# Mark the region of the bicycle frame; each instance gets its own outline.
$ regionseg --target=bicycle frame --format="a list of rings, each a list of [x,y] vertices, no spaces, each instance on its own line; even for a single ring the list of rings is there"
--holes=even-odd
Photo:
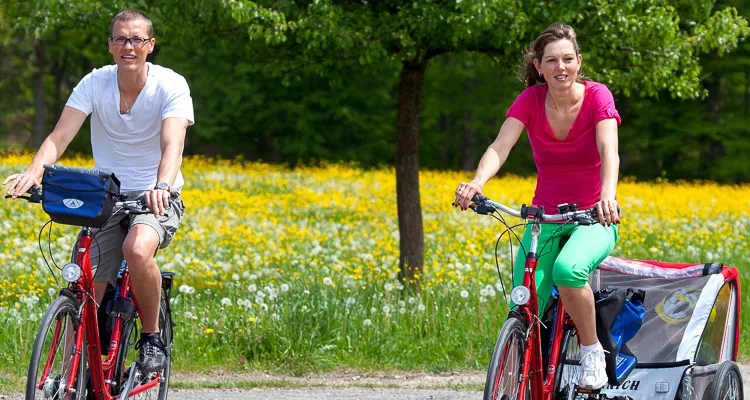
[[[538,306],[535,276],[538,260],[537,248],[541,231],[541,225],[539,220],[532,218],[531,225],[532,236],[529,250],[526,256],[523,285],[529,289],[531,294],[529,302],[518,307],[518,311],[521,315],[528,329],[526,336],[528,345],[524,348],[523,363],[519,393],[525,393],[528,385],[530,385],[531,400],[553,400],[554,396],[558,362],[560,361],[560,354],[563,326],[573,327],[573,321],[566,315],[562,300],[558,301],[557,310],[553,324],[551,346],[546,374],[544,373],[541,346],[540,322],[538,318]]]
[[[106,360],[102,361],[98,320],[93,281],[93,273],[90,261],[89,251],[92,240],[92,231],[88,228],[84,228],[81,232],[77,243],[76,256],[76,264],[82,268],[82,276],[66,290],[69,295],[75,294],[77,300],[81,306],[80,315],[80,320],[75,333],[75,342],[71,362],[71,373],[66,382],[65,393],[70,393],[75,383],[77,369],[81,360],[84,332],[88,339],[87,352],[91,382],[91,391],[94,399],[101,400],[119,399],[119,396],[111,396],[110,392],[113,384],[117,383],[114,379],[115,366],[120,346],[120,336],[125,317],[118,315],[114,317],[114,326]],[[131,294],[129,273],[126,269],[122,275],[120,282],[120,289],[115,300],[121,299],[127,301],[131,298],[139,314],[141,310],[136,298]],[[54,354],[60,343],[53,343],[51,351],[42,374],[38,388],[41,389],[50,372]],[[135,388],[130,392],[128,397],[135,395],[156,386],[160,380],[162,374],[158,373],[151,381]],[[55,331],[55,340],[59,339],[60,320]]]

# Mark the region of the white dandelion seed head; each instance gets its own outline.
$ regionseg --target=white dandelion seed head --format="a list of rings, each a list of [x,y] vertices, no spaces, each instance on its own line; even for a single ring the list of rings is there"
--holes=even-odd
[[[231,278],[232,278],[233,281],[239,281],[240,277],[237,273],[233,274]]]
[[[391,311],[391,309],[389,305],[385,305],[382,307],[382,311],[386,314],[389,314]]]
[[[398,303],[400,307],[405,307],[406,303],[405,301],[401,300],[399,300]]]
[[[410,304],[414,304],[416,302],[416,298],[414,297],[409,297],[408,302]]]
[[[377,312],[377,308],[373,307],[369,310],[373,313],[373,314]]]
[[[257,280],[258,278],[259,277],[255,274],[251,274],[249,277],[250,280],[253,281]]]
[[[228,306],[232,304],[232,300],[229,298],[225,297],[221,299],[221,305],[224,306]]]
[[[268,304],[267,306],[264,302],[263,304],[260,304],[260,309],[264,312],[268,311]]]
[[[426,306],[425,305],[420,303],[417,307],[418,310],[420,311],[424,311],[426,310]]]
[[[364,321],[363,319],[362,325],[368,327],[366,326],[370,326],[372,325],[372,321],[370,319],[366,319]]]
[[[183,294],[191,294],[195,292],[195,289],[188,285],[184,284],[179,287],[179,292]]]
[[[329,277],[325,277],[323,280],[323,284],[329,286],[331,286],[333,284],[333,280]]]
[[[402,307],[399,309],[399,313],[401,314],[405,314],[406,312],[406,308]]]
[[[280,285],[280,291],[283,292],[288,292],[290,287],[289,286],[289,285],[285,283]]]
[[[252,292],[256,292],[257,290],[257,286],[254,284],[250,284],[248,287],[248,291],[252,293]]]
[[[393,285],[390,283],[386,283],[384,286],[384,290],[387,292],[389,292],[393,290]]]
[[[461,290],[460,295],[463,298],[468,298],[469,296],[469,292],[465,290]]]
[[[303,295],[305,296],[309,296],[310,295],[310,291],[306,289],[303,291]]]

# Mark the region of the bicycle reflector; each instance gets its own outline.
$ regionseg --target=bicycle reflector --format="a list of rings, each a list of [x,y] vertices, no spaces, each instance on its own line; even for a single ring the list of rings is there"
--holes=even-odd
[[[530,291],[527,287],[523,286],[517,286],[512,289],[510,297],[513,302],[517,305],[523,305],[527,303],[530,299]]]
[[[67,263],[62,269],[62,276],[65,281],[72,283],[77,282],[81,276],[82,272],[81,268],[75,263]]]

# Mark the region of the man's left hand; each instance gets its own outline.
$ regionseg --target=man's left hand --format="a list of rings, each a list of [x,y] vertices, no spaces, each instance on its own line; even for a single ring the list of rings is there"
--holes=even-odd
[[[164,189],[154,189],[144,195],[147,207],[153,212],[155,217],[159,218],[164,215],[165,211],[169,208],[169,200],[171,195],[169,191]]]

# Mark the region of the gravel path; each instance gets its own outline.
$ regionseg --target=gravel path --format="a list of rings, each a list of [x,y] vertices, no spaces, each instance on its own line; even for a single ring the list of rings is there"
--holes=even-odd
[[[257,386],[251,389],[170,389],[170,398],[189,400],[257,400],[263,399],[286,400],[326,400],[331,399],[356,400],[478,400],[482,398],[482,391],[474,389],[468,390],[461,389],[468,387],[475,388],[484,383],[484,372],[469,371],[437,374],[413,373],[390,374],[386,373],[365,374],[353,372],[341,372],[301,377],[274,376],[262,374],[251,374],[247,375],[231,374],[212,376],[185,374],[175,374],[174,379],[185,384],[200,386],[214,386],[229,387],[234,384],[245,387]],[[750,364],[740,364],[745,385],[744,392],[745,398],[750,399]],[[22,395],[0,394],[0,400],[22,400]]]
[[[260,389],[238,390],[206,390],[174,391],[175,398],[187,400],[261,400],[271,399],[278,400],[327,400],[331,399],[354,400],[482,400],[482,393],[478,391],[463,391],[416,389],[386,389],[352,388],[333,389],[321,388],[311,388],[307,389]]]

